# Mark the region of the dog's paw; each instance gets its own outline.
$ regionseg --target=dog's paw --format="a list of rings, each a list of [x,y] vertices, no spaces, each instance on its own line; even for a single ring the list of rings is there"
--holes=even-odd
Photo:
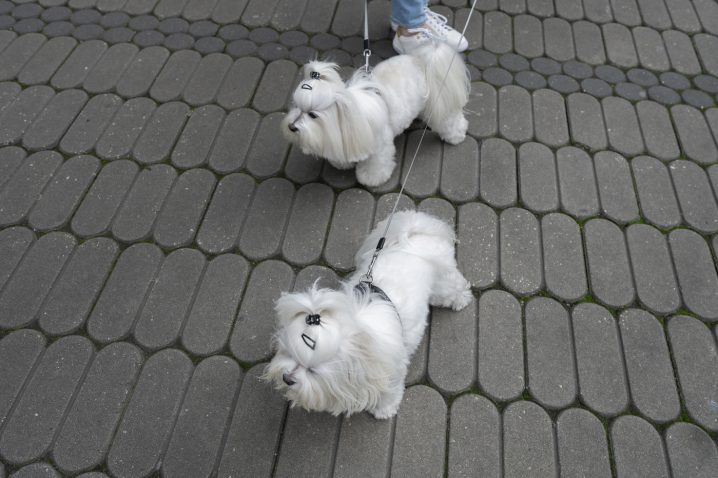
[[[370,410],[369,413],[379,420],[383,420],[388,419],[396,415],[398,411],[398,406],[387,406],[386,407],[382,407],[375,409]]]
[[[464,309],[468,305],[469,305],[474,298],[469,285],[467,283],[467,288],[463,290],[455,297],[450,306],[451,306],[452,310],[457,311]]]

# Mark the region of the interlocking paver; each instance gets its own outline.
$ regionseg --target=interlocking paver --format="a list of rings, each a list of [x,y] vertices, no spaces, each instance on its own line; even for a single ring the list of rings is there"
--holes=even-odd
[[[546,287],[554,296],[566,301],[575,301],[587,294],[587,281],[583,247],[581,239],[581,232],[577,223],[571,217],[558,213],[554,213],[544,216],[541,220],[541,234],[543,242],[543,263]]]
[[[511,51],[512,47],[512,32],[511,17],[501,12],[489,12],[484,15],[484,39],[483,44],[486,49],[492,52],[501,54]]]
[[[454,147],[445,146],[444,151],[442,165],[440,189],[443,196],[452,201],[463,202],[475,199],[479,192],[479,146],[473,138],[469,137],[465,141]]]
[[[218,91],[227,72],[232,64],[232,60],[228,55],[216,53],[203,57],[198,64],[192,76],[189,80],[183,92],[182,98],[192,106],[196,106],[209,103],[215,99]]]
[[[11,104],[16,97],[21,91],[21,87],[19,84],[12,82],[0,82],[0,111],[2,111],[7,105]]]
[[[565,145],[569,139],[568,123],[565,103],[561,95],[554,91],[542,89],[534,92],[532,96],[533,101],[534,126],[536,134],[536,139],[543,144],[553,147],[559,147]]]
[[[89,99],[80,113],[72,124],[67,130],[59,144],[59,149],[66,154],[81,154],[90,152],[93,148],[123,102],[115,94],[101,94],[93,97]]]
[[[339,418],[326,414],[312,414],[300,408],[291,408],[288,412],[282,436],[280,447],[284,452],[278,457],[274,476],[285,478],[296,476],[312,476],[324,478],[331,476],[333,454],[338,436]],[[324,443],[330,446],[322,447],[312,446],[313,443]]]
[[[96,356],[56,439],[52,452],[53,459],[60,469],[67,473],[75,473],[95,467],[103,461],[111,442],[114,431],[121,417],[121,413],[134,384],[143,360],[141,350],[130,344],[121,342],[111,344],[100,351]]]
[[[240,58],[229,67],[224,80],[217,94],[217,103],[221,106],[228,109],[233,109],[247,105],[253,94],[259,81],[264,68],[264,63],[256,58],[248,57],[246,58]]]
[[[70,125],[83,107],[88,98],[87,94],[80,90],[65,90],[56,95],[48,102],[46,107],[37,117],[23,135],[23,145],[26,149],[35,150],[52,149],[57,145]]]
[[[421,198],[435,195],[438,190],[440,182],[439,178],[442,165],[443,145],[437,134],[426,134],[420,148],[418,145],[422,135],[420,131],[414,131],[407,136],[407,142],[401,175],[405,179],[406,191],[413,196]],[[407,176],[409,165],[414,157],[415,160],[411,175]],[[350,174],[348,179],[352,180],[353,174]]]
[[[9,179],[6,186],[0,192],[0,226],[6,226],[18,223],[23,220],[45,187],[62,163],[62,158],[58,153],[50,151],[42,151],[34,154],[26,158]]]
[[[604,49],[604,41],[601,29],[598,25],[585,21],[578,21],[573,24],[573,34],[576,47],[576,55],[578,59],[592,65],[603,65],[606,61],[606,53]]]
[[[54,91],[50,88],[46,86],[32,86],[19,93],[13,102],[0,111],[0,145],[4,145],[18,142],[30,125],[54,96]]]
[[[527,91],[522,88],[514,86],[504,86],[499,91],[499,126],[501,135],[510,141],[515,142],[523,142],[529,140],[533,135],[533,119],[531,113],[531,96]],[[537,122],[541,119],[542,118],[537,118]]]
[[[457,261],[460,269],[472,286],[478,288],[485,288],[494,285],[498,279],[499,255],[498,221],[496,213],[488,206],[478,203],[470,203],[459,207],[459,213],[457,234],[458,238],[457,253]]]
[[[49,464],[39,462],[41,463],[34,463],[23,467],[15,473],[13,473],[12,478],[60,478],[61,475]]]
[[[496,478],[501,476],[501,434],[499,413],[494,405],[487,399],[475,394],[461,395],[451,406],[448,457],[447,463],[449,476],[478,476],[490,478]]]
[[[10,146],[8,147],[0,148],[0,191],[3,185],[9,180],[22,163],[27,153],[22,148],[14,146]]]
[[[144,301],[147,292],[159,268],[163,255],[159,248],[153,245],[145,244],[137,244],[125,250],[118,259],[88,320],[87,331],[92,338],[103,343],[107,343],[121,339],[127,336]]]
[[[281,168],[287,155],[289,148],[289,143],[281,136],[277,135],[281,122],[284,117],[284,113],[273,113],[264,117],[260,122],[246,158],[247,168],[255,177],[264,178],[275,176]]]
[[[612,425],[610,429],[613,452],[617,474],[621,476],[640,476],[644,474],[658,478],[669,478],[668,466],[660,436],[650,424],[641,418],[633,416],[624,416],[617,419]]]
[[[192,117],[189,108],[186,104],[179,102],[171,102],[160,105],[154,112],[141,133],[132,150],[132,154],[137,161],[146,164],[161,162],[168,158],[186,121],[187,117]]]
[[[219,0],[212,13],[211,19],[220,24],[230,24],[238,21],[246,5],[246,2],[236,2],[232,0]]]
[[[679,160],[671,163],[668,168],[670,172],[684,219],[692,227],[702,232],[712,233],[718,231],[718,208],[707,175],[704,170],[691,161]]]
[[[576,399],[577,390],[575,365],[572,353],[573,343],[568,314],[560,304],[552,299],[544,298],[534,298],[525,304],[526,359],[528,374],[528,390],[535,399],[546,408],[557,409],[566,407]]]
[[[575,306],[571,313],[575,347],[580,399],[591,409],[602,416],[615,416],[624,411],[629,404],[628,383],[626,379],[622,357],[621,344],[615,319],[606,309],[595,304],[586,303]]]
[[[569,146],[559,149],[556,155],[561,204],[562,208],[568,213],[578,218],[584,218],[596,215],[599,210],[599,201],[593,165],[591,159],[585,151],[573,146]]]
[[[0,295],[0,328],[6,329],[24,326],[32,322],[54,282],[76,245],[75,239],[67,233],[51,233],[40,238],[31,247]]]
[[[370,194],[365,191],[357,189],[351,189],[341,193],[337,197],[331,224],[327,237],[324,255],[325,260],[333,267],[343,271],[351,270],[354,266],[354,255],[358,249],[363,239],[370,230],[374,213],[374,201]]]
[[[676,105],[671,108],[671,112],[682,148],[687,157],[703,164],[718,162],[718,150],[707,124],[702,114],[696,109],[690,106],[684,105]]]
[[[156,469],[169,440],[176,417],[180,410],[181,401],[192,373],[192,363],[185,354],[175,349],[165,349],[151,356],[144,365],[109,450],[106,461],[108,469],[113,475],[132,476],[144,476]]]
[[[681,216],[677,200],[674,193],[670,176],[666,167],[653,157],[641,156],[632,160],[631,164],[636,184],[636,188],[642,212],[645,217],[654,224],[666,228],[677,225],[681,222]]]
[[[512,400],[521,395],[524,389],[525,378],[524,371],[523,336],[521,314],[521,307],[518,301],[507,292],[496,290],[492,290],[482,294],[479,300],[478,323],[478,380],[481,390],[495,400],[504,401]]]
[[[600,301],[611,307],[619,307],[629,305],[634,299],[635,294],[627,251],[622,231],[613,223],[603,219],[591,219],[584,227],[584,233],[591,290]]]
[[[521,202],[527,208],[535,212],[545,212],[554,210],[558,208],[558,188],[555,162],[553,152],[541,143],[523,143],[518,152],[519,187]]]
[[[0,441],[0,454],[8,463],[21,464],[36,460],[48,451],[65,414],[72,401],[76,389],[82,380],[85,370],[93,356],[94,347],[88,339],[78,336],[71,336],[59,340],[48,347],[35,369],[5,426]]]
[[[206,162],[207,157],[225,116],[224,111],[216,105],[207,105],[196,109],[186,114],[189,118],[177,142],[171,155],[171,162],[179,168],[186,169],[196,167]]]
[[[81,244],[70,258],[46,299],[38,315],[38,322],[43,331],[49,335],[62,335],[73,333],[82,326],[110,271],[111,266],[119,251],[116,243],[110,239],[102,238],[96,238]]]
[[[17,76],[19,82],[26,85],[30,85],[47,83],[55,72],[62,64],[76,46],[78,42],[72,38],[66,37],[52,38],[43,45],[24,66]]]
[[[538,18],[528,15],[519,15],[513,19],[513,28],[515,39],[515,43],[514,47],[516,52],[521,55],[529,58],[540,57],[544,54],[543,35],[543,30],[541,22]],[[473,38],[478,32],[467,32],[468,38]],[[471,45],[475,48],[480,45]]]
[[[675,311],[680,306],[680,299],[666,240],[662,234],[651,226],[640,224],[636,224],[629,227],[626,231],[627,240],[639,301],[650,310],[660,314],[667,314]]]
[[[351,416],[342,420],[336,453],[333,472],[333,476],[337,478],[358,478],[362,476],[382,476],[388,471],[393,436],[394,422],[390,420],[378,421],[369,415],[365,413]]]
[[[677,478],[708,478],[718,473],[718,452],[715,444],[705,432],[695,425],[688,423],[676,423],[667,429],[664,436],[669,460],[673,476]]]
[[[480,158],[479,186],[482,198],[491,205],[497,207],[505,207],[515,204],[517,199],[516,160],[516,155],[514,147],[506,141],[501,139],[489,138],[482,143]]]
[[[469,102],[466,107],[467,111],[474,112],[474,116],[482,119],[479,121],[474,120],[469,122],[469,134],[483,138],[494,136],[498,130],[497,121],[497,97],[496,90],[491,86],[482,82],[472,83],[472,92]]]
[[[243,174],[232,174],[222,179],[217,186],[197,236],[197,244],[205,251],[214,254],[227,251],[234,247],[237,243],[240,230],[246,216],[253,195],[255,183],[253,179]]]
[[[650,101],[641,101],[636,105],[636,109],[643,137],[647,151],[652,155],[662,160],[676,159],[680,153],[676,137],[668,111],[665,107],[657,103]]]
[[[675,70],[681,73],[689,75],[694,75],[701,72],[701,68],[690,38],[684,32],[673,30],[667,30],[662,33],[663,38],[671,64]],[[672,2],[668,2],[669,9]]]
[[[599,152],[594,157],[594,165],[597,178],[602,210],[605,215],[619,224],[633,221],[638,219],[638,207],[635,193],[633,187],[633,181],[627,161],[621,155],[611,152]]]
[[[430,328],[430,338],[428,362],[428,377],[442,392],[455,393],[466,390],[474,383],[476,360],[477,308],[474,301],[461,311],[455,312],[445,308],[433,310]]]
[[[0,231],[0,290],[12,274],[15,268],[20,262],[23,256],[27,250],[34,241],[35,237],[29,229],[19,226],[6,229]]]
[[[622,313],[619,319],[619,326],[632,402],[641,414],[654,422],[663,423],[673,420],[680,413],[680,405],[667,344],[661,324],[649,313],[636,309],[630,309]]]
[[[298,69],[296,64],[288,60],[277,60],[268,64],[257,87],[252,103],[253,107],[260,113],[268,113],[280,110],[284,108],[294,88]]]
[[[142,130],[156,108],[155,102],[145,96],[126,101],[118,110],[112,121],[97,142],[95,149],[97,154],[101,159],[109,160],[122,158],[128,156]]]
[[[681,292],[684,302],[688,309],[706,319],[714,321],[718,318],[718,280],[709,249],[704,239],[694,232],[687,230],[675,230],[669,234],[669,242]]]
[[[607,139],[601,107],[599,102],[594,98],[586,94],[580,93],[574,93],[568,96],[567,106],[568,110],[569,128],[571,133],[571,137],[574,142],[588,146],[591,150],[601,150],[607,147]]]
[[[712,35],[702,33],[696,35],[693,39],[696,48],[704,70],[714,75],[718,75],[718,61],[715,57],[714,53],[718,47],[718,38]],[[717,32],[711,32],[715,34]]]
[[[147,349],[154,350],[170,345],[176,341],[180,335],[182,328],[195,296],[195,292],[206,266],[206,262],[203,255],[198,251],[190,249],[180,249],[168,255],[162,265],[143,304],[142,309],[133,328],[133,336],[138,343]]]
[[[294,279],[294,273],[288,265],[280,261],[270,260],[259,264],[253,270],[249,280],[230,341],[230,348],[234,356],[244,362],[261,360],[269,357],[269,340],[274,328],[274,321],[272,316],[268,316],[266,311],[272,310],[273,304],[280,292],[290,290]]]
[[[120,78],[117,83],[116,90],[119,95],[128,98],[143,96],[147,94],[153,82],[169,57],[169,51],[163,47],[153,46],[139,51]]]
[[[634,107],[627,101],[621,98],[609,97],[603,99],[602,102],[609,142],[612,147],[621,153],[632,156],[642,153],[644,147],[640,132],[638,121]]]
[[[9,333],[0,342],[0,358],[5,365],[0,371],[0,379],[4,385],[0,391],[0,426],[5,423],[12,409],[13,404],[21,393],[24,384],[33,372],[36,363],[41,356],[45,349],[46,339],[40,332],[26,329]]]
[[[541,287],[543,282],[539,224],[535,216],[526,210],[518,208],[511,208],[502,212],[500,216],[500,250],[501,280],[503,284],[513,292],[520,295],[529,295],[538,291]]]
[[[61,228],[68,223],[74,210],[97,173],[101,163],[95,158],[90,156],[78,156],[64,162],[55,174],[52,182],[44,189],[43,193],[28,216],[28,224],[36,230],[43,231]]]
[[[503,413],[503,425],[504,477],[509,478],[522,478],[554,476],[558,475],[556,459],[556,448],[554,434],[551,420],[546,412],[535,403],[526,401],[517,401],[506,407]]]
[[[661,71],[667,71],[670,67],[669,59],[663,41],[659,32],[653,29],[644,27],[637,27],[633,29],[633,35],[640,64],[644,67],[652,70]],[[658,1],[654,8],[647,8],[649,13],[659,11],[664,5]]]
[[[275,458],[275,450],[278,444],[284,419],[284,412],[287,402],[266,383],[259,379],[265,364],[259,364],[249,370],[243,380],[231,422],[228,429],[225,444],[219,464],[219,476],[247,473],[253,476],[271,476]]]
[[[574,45],[572,36],[571,25],[563,19],[555,18],[548,18],[543,21],[543,26],[545,50],[546,56],[558,61],[565,61],[573,59],[575,56]]]
[[[149,93],[152,98],[162,103],[179,99],[185,87],[201,59],[201,55],[196,52],[189,50],[183,50],[173,53],[167,60],[152,86]]]
[[[423,385],[418,385],[408,389],[405,394],[400,407],[401,413],[397,416],[391,470],[391,475],[396,476],[417,476],[423,474],[430,476],[439,476],[443,471],[445,459],[445,435],[426,433],[432,429],[442,429],[446,420],[447,408],[443,398],[435,391]]]
[[[183,332],[182,341],[183,346],[196,355],[204,356],[218,353],[224,347],[227,342],[248,273],[249,265],[241,256],[226,254],[216,258],[210,262],[205,273]]]
[[[313,183],[304,186],[298,190],[289,219],[286,233],[282,248],[282,253],[286,260],[293,264],[304,265],[315,262],[320,258],[331,216],[334,199],[334,195],[330,188],[325,185]]]
[[[94,94],[108,92],[114,89],[118,81],[135,57],[139,50],[135,45],[121,43],[121,44],[114,45],[107,50],[88,73],[83,83],[83,88],[90,93]]]
[[[118,239],[125,242],[134,242],[147,238],[167,196],[177,176],[177,172],[168,165],[157,165],[141,171],[131,188],[123,204],[113,222],[111,230],[112,234]]]
[[[0,81],[15,79],[23,67],[42,46],[46,40],[45,36],[35,33],[30,33],[25,35],[21,35],[15,38],[0,54]]]
[[[206,359],[198,364],[190,381],[162,466],[163,476],[182,476],[207,477],[212,473],[219,454],[225,426],[230,413],[232,404],[243,373],[235,361],[226,357],[217,356]]]
[[[569,476],[580,476],[596,478],[608,478],[612,476],[610,459],[605,431],[601,422],[587,411],[575,408],[562,412],[556,421],[556,428],[558,455],[562,472]]]

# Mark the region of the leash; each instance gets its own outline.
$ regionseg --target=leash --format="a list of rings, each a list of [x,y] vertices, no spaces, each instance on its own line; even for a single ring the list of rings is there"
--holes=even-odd
[[[369,61],[371,54],[369,39],[368,18],[368,0],[364,0],[364,27],[363,54],[365,58],[365,71],[368,75],[370,68]]]
[[[427,131],[430,120],[433,115],[434,110],[432,102],[425,125],[406,173],[402,182],[401,187],[389,216],[383,233],[377,244],[367,271],[362,280],[371,285],[373,280],[372,271],[376,261],[382,250],[385,243],[385,239],[399,203],[415,161]],[[473,0],[471,8],[465,24],[460,36],[464,37],[477,2],[477,0]],[[453,56],[440,86],[439,93],[443,90],[445,83],[454,61],[455,56]],[[368,32],[366,12],[366,2],[369,0],[365,0],[365,49],[368,44]],[[367,58],[367,69],[368,67],[368,56]],[[457,42],[456,50],[459,44]]]

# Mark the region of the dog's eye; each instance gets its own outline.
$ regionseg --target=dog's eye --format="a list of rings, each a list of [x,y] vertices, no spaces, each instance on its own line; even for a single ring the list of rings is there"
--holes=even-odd
[[[318,115],[314,112],[309,112],[308,115],[313,119],[319,118],[318,117]]]

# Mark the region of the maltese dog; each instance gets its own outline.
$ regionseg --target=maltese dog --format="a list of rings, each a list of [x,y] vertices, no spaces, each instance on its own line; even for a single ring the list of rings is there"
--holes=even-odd
[[[357,270],[338,290],[320,289],[316,284],[305,292],[283,294],[276,302],[277,330],[273,338],[274,357],[265,369],[264,378],[274,384],[292,403],[311,411],[324,411],[337,415],[343,413],[350,414],[366,410],[379,419],[386,419],[396,414],[404,392],[404,383],[411,357],[418,345],[426,327],[430,304],[460,310],[470,303],[473,297],[469,284],[458,269],[454,254],[455,236],[452,227],[437,219],[421,212],[403,211],[396,213],[372,272],[373,282],[364,281],[363,276],[373,259],[375,248],[386,226],[386,220],[379,223],[363,244],[355,258]]]
[[[326,158],[337,169],[348,169],[356,165],[357,180],[366,187],[378,186],[389,179],[395,166],[395,147],[393,138],[408,128],[414,119],[419,117],[446,142],[456,145],[464,140],[468,125],[462,110],[468,101],[470,87],[469,76],[462,57],[444,42],[434,41],[415,49],[409,54],[396,56],[381,62],[368,75],[364,69],[357,70],[346,84],[340,78],[337,64],[319,61],[311,61],[303,68],[303,78],[293,95],[293,107],[283,119],[281,130],[287,139],[300,147],[303,153]]]

